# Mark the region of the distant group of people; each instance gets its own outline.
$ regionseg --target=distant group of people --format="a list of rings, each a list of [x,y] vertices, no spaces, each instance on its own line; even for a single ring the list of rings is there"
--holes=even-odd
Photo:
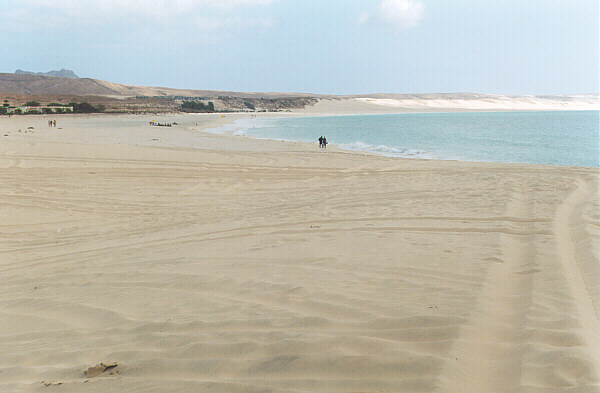
[[[48,126],[51,127],[56,127],[56,120],[49,120],[48,122]]]
[[[318,140],[319,140],[319,147],[322,148],[326,148],[328,142],[327,141],[326,137],[321,136]]]
[[[149,124],[152,126],[159,126],[170,127],[173,125],[170,123],[158,123],[154,121],[150,121]]]

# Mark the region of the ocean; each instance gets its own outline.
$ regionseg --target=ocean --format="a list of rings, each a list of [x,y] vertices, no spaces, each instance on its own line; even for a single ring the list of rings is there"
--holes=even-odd
[[[242,119],[228,129],[238,134],[244,134],[251,137],[310,142],[316,142],[320,135],[326,136],[329,143],[343,149],[367,151],[396,157],[515,163],[564,165],[600,167],[599,111],[539,111],[533,112],[426,113],[305,117]]]

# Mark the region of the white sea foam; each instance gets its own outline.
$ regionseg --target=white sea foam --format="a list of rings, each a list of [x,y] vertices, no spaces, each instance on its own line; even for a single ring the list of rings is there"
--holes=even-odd
[[[414,158],[425,159],[434,159],[436,157],[430,153],[420,150],[393,147],[384,145],[372,145],[359,141],[351,143],[334,145],[343,150],[370,152],[390,157]],[[220,134],[240,136],[248,134],[252,129],[257,128],[263,129],[265,128],[278,127],[268,122],[269,118],[261,119],[239,119],[232,123],[216,128],[207,129],[204,131],[216,134]],[[259,139],[266,139],[284,141],[292,141],[296,142],[299,140],[294,140],[270,137],[269,138],[253,135],[252,138]],[[304,141],[299,142],[308,142]]]
[[[301,117],[286,119],[267,118],[238,120],[233,124],[209,131],[231,135],[246,135],[253,138],[315,143],[319,135],[326,135],[331,145],[341,149],[368,152],[391,157],[471,161],[514,162],[540,164],[598,166],[598,113],[594,111],[572,112],[516,112],[382,115],[325,117]]]
[[[223,126],[215,128],[209,128],[204,131],[215,134],[228,135],[233,135],[238,136],[247,134],[251,129],[256,128],[269,128],[270,126],[267,120],[272,118],[263,118],[259,119],[253,118],[246,118],[244,119],[236,119],[233,123],[227,124]]]
[[[384,145],[371,145],[360,141],[351,143],[338,145],[338,147],[345,150],[360,151],[375,153],[386,156],[393,157],[413,158],[428,159],[433,159],[437,157],[426,151],[412,149],[392,147]]]

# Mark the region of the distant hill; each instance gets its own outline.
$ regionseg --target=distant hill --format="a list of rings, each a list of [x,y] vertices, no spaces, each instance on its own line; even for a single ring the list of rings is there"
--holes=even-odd
[[[598,95],[511,96],[507,95],[466,93],[390,94],[368,94],[340,96],[299,93],[255,92],[241,92],[181,89],[127,85],[87,78],[69,78],[23,73],[0,73],[0,95],[10,99],[17,99],[16,95],[31,96],[46,96],[46,99],[39,97],[40,102],[56,102],[67,103],[76,96],[85,97],[85,101],[100,103],[113,111],[156,112],[181,110],[182,100],[191,100],[206,103],[212,101],[217,111],[278,111],[302,108],[306,111],[313,111],[321,113],[377,113],[502,110],[598,110],[600,103]],[[58,101],[50,96],[64,96]],[[17,101],[27,102],[25,98]]]
[[[128,85],[88,78],[73,78],[55,77],[35,74],[19,73],[0,73],[0,92],[7,92],[34,95],[68,94],[81,96],[90,95],[113,97],[133,97],[140,96],[151,97],[170,96],[193,97],[208,97],[212,98],[221,96],[255,98],[315,97],[315,94],[289,93],[270,93],[238,92],[203,90],[177,89],[162,87],[151,87]]]
[[[45,73],[41,72],[36,72],[26,71],[18,69],[15,72],[15,74],[39,75],[56,77],[67,78],[71,78],[78,79],[79,77],[72,70],[68,70],[63,68],[63,69],[56,71],[58,70],[53,70]]]

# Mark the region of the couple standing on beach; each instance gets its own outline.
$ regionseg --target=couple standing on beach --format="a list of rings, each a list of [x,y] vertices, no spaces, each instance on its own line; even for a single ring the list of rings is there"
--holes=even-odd
[[[319,140],[319,147],[322,148],[326,148],[328,142],[327,141],[326,137],[321,136],[318,140]]]

